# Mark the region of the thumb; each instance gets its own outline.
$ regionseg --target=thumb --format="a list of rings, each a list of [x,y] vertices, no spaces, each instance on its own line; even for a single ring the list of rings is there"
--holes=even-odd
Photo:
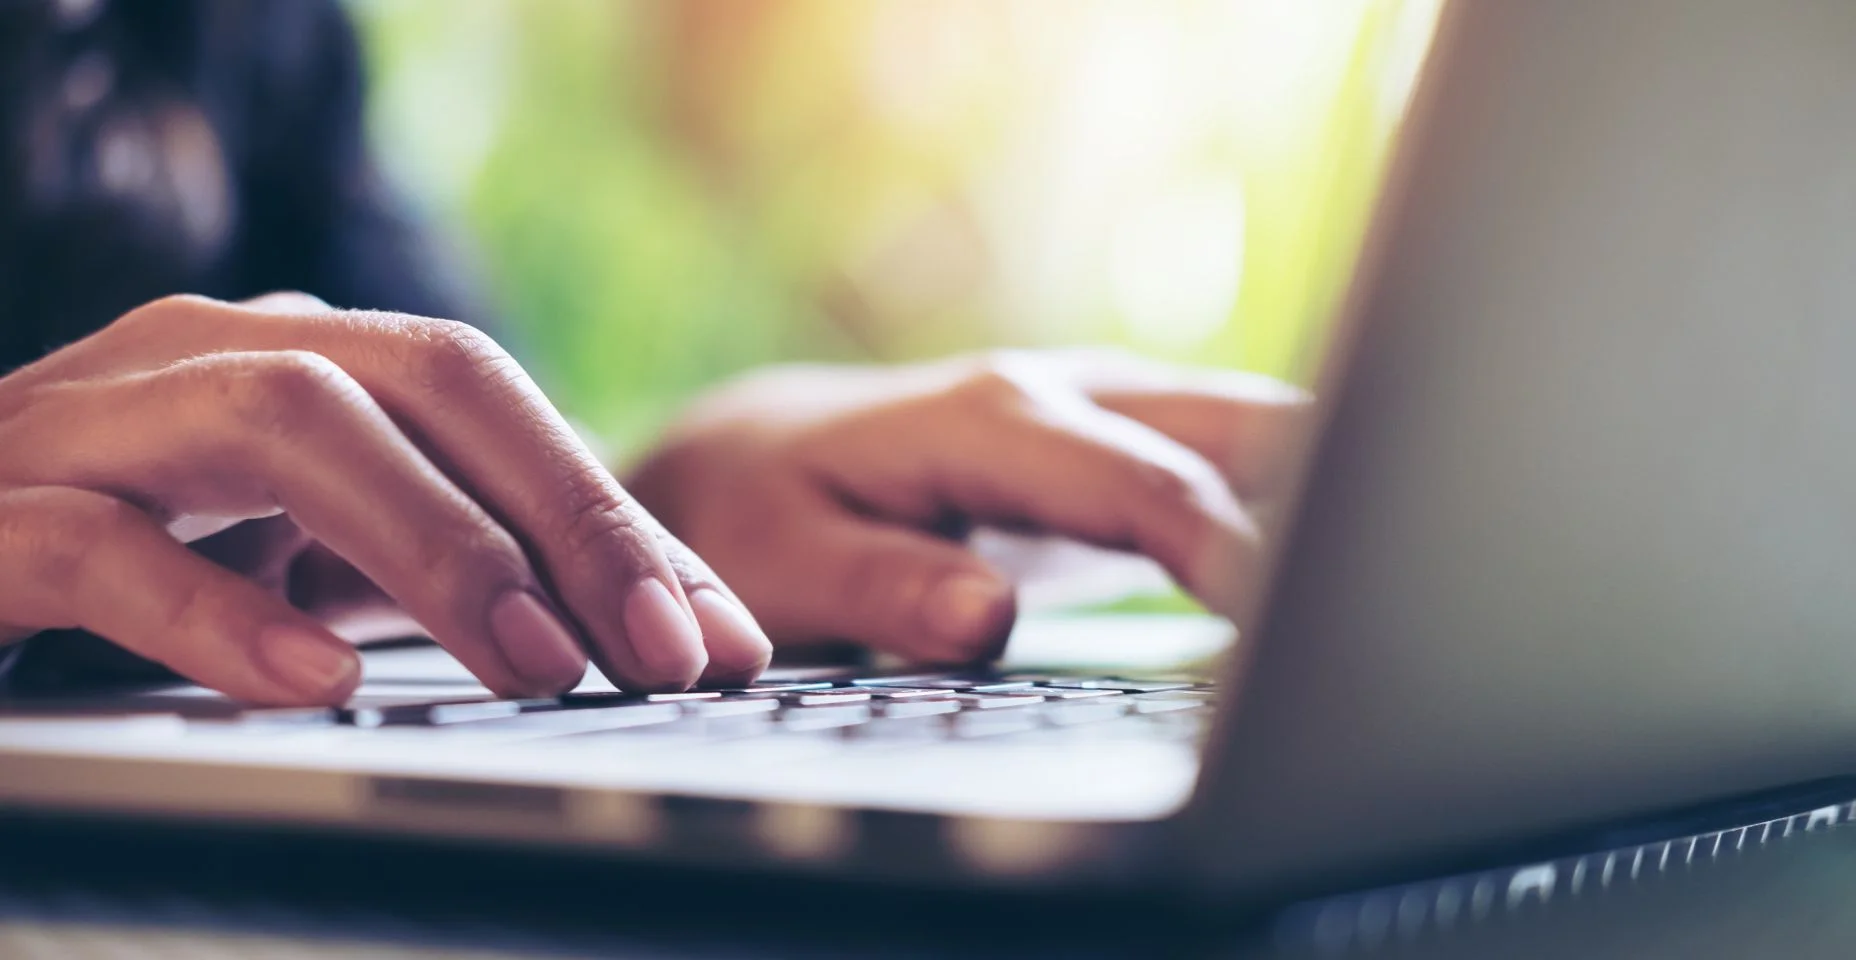
[[[1002,650],[1016,615],[1015,591],[1009,580],[965,547],[913,529],[879,523],[861,517],[845,516],[814,525],[810,553],[815,574],[804,581],[815,585],[810,594],[784,596],[773,605],[787,607],[778,618],[812,635],[852,640],[919,663],[960,664],[994,659]]]

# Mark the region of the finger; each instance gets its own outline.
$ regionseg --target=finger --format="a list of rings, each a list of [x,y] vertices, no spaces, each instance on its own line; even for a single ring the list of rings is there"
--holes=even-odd
[[[392,596],[492,690],[509,695],[557,694],[577,683],[587,664],[575,638],[548,608],[543,591],[518,543],[423,456],[357,384],[326,358],[302,352],[212,355],[155,371],[48,393],[24,420],[19,441],[39,452],[25,468],[41,481],[114,493],[166,513],[227,511],[263,514],[281,507],[307,532],[345,557]],[[114,435],[75,437],[58,427],[66,423],[111,423]]]
[[[349,646],[279,598],[180,546],[157,522],[129,503],[88,491],[42,487],[0,493],[0,617],[38,629],[80,626],[200,683],[243,700],[273,704],[338,704],[350,697],[362,674],[359,658]]]
[[[299,555],[288,571],[287,595],[292,605],[314,617],[338,635],[356,644],[429,635],[428,631],[408,614],[397,602],[351,563],[319,542],[310,546]]]
[[[818,511],[804,511],[806,552],[791,562],[804,563],[804,575],[783,581],[780,593],[751,599],[756,609],[785,636],[852,640],[924,664],[964,664],[993,660],[1002,651],[1017,612],[1012,584],[964,547],[919,531],[875,522],[831,505]]]
[[[1273,492],[1287,474],[1294,432],[1305,427],[1312,400],[1307,392],[1277,379],[1243,371],[1182,367],[1115,350],[1088,349],[1061,352],[1050,358],[1054,370],[1104,408],[1140,422],[1185,445],[1218,467],[1240,495],[1255,496]]]
[[[235,305],[192,294],[171,295],[143,305],[81,341],[8,375],[12,381],[22,386],[111,377],[149,369],[162,364],[229,349],[241,349],[226,337],[233,321],[254,314],[303,317],[329,313],[331,308],[318,298],[304,293],[282,291],[266,294]]]
[[[1305,425],[1310,404],[1283,394],[1283,399],[1260,400],[1219,390],[1178,390],[1104,389],[1090,392],[1091,399],[1104,408],[1139,422],[1187,446],[1216,466],[1240,496],[1259,497],[1279,492],[1289,472],[1293,433]]]
[[[351,644],[424,635],[429,632],[405,613],[398,603],[341,556],[311,538],[288,515],[242,522],[222,533],[190,544],[190,549],[283,598]]]
[[[708,665],[702,627],[648,516],[597,459],[516,362],[485,335],[461,323],[387,314],[276,315],[221,305],[218,334],[249,349],[309,349],[329,357],[353,376],[417,441],[434,463],[526,546],[543,581],[591,643],[595,662],[619,685],[636,689],[682,689],[694,682]]]
[[[310,350],[329,357],[359,380],[443,472],[494,516],[529,551],[544,585],[562,602],[562,611],[590,642],[601,669],[624,687],[677,690],[691,683],[707,665],[700,627],[670,561],[642,524],[648,517],[602,466],[514,361],[488,338],[462,324],[389,314],[319,312],[314,299],[274,294],[246,307],[195,297],[169,297],[128,314],[97,337],[110,348],[69,352],[64,375],[95,376],[215,350]]]
[[[698,683],[704,686],[743,686],[758,678],[770,662],[773,650],[771,641],[749,609],[697,554],[652,519],[650,523],[689,600],[701,632],[708,660]]]
[[[1183,586],[1217,612],[1234,612],[1259,573],[1262,560],[1259,529],[1214,466],[1191,450],[1143,424],[1108,412],[1092,409],[1014,419],[1016,437],[1002,438],[999,457],[974,458],[965,477],[955,481],[959,503],[969,504],[982,520],[1016,521],[1114,548],[1135,550],[1159,562]]]
[[[952,509],[981,522],[1031,527],[1115,548],[1138,551],[1160,562],[1181,584],[1219,613],[1239,613],[1259,575],[1262,557],[1257,527],[1215,467],[1188,447],[1143,424],[1096,406],[1067,386],[1020,370],[1002,369],[975,376],[948,398],[949,409],[936,418],[919,418],[907,447],[890,442],[896,426],[878,417],[862,425],[863,436],[840,439],[832,456],[858,458],[859,469],[834,468],[830,474],[852,485],[846,493],[884,513],[925,523]]]

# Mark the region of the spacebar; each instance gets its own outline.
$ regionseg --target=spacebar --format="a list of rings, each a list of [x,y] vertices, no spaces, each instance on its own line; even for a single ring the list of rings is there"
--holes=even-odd
[[[682,710],[674,703],[640,704],[601,708],[536,712],[455,724],[436,729],[466,733],[480,732],[502,734],[508,733],[539,736],[560,736],[608,731],[670,722],[680,718]]]

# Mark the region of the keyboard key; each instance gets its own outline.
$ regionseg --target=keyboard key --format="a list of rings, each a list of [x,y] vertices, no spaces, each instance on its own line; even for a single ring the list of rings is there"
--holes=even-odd
[[[1041,685],[1052,687],[1086,689],[1102,689],[1133,693],[1154,692],[1189,689],[1193,684],[1181,681],[1135,680],[1116,678],[1082,677],[1049,677]]]
[[[559,695],[558,700],[565,706],[570,708],[581,705],[614,705],[641,702],[642,698],[638,693],[613,689],[615,690],[576,690]]]
[[[858,704],[791,708],[782,712],[779,717],[779,723],[782,729],[794,732],[803,732],[839,728],[864,723],[871,718],[871,709],[867,704]]]
[[[662,703],[720,699],[724,695],[718,691],[688,691],[675,693],[643,694],[626,691],[588,691],[564,694],[560,699],[561,706],[568,709],[604,706],[615,706],[642,703]]]
[[[965,692],[990,694],[1017,691],[1030,691],[1032,684],[1018,681],[991,680],[993,681],[969,681],[967,686],[963,688]]]
[[[407,704],[385,707],[356,708],[343,712],[343,722],[356,727],[369,728],[385,726],[440,726],[515,716],[523,712],[525,706],[540,708],[554,706],[554,701],[485,700],[485,701],[426,704]]]
[[[1112,698],[1126,695],[1121,690],[1110,689],[1043,687],[1033,687],[1028,692],[1054,700],[1078,700],[1098,698]]]
[[[1045,702],[1043,696],[1032,694],[955,693],[950,696],[965,704],[969,709],[982,710],[1033,706]]]
[[[323,726],[338,723],[342,717],[342,711],[326,707],[311,708],[277,708],[244,710],[227,719],[235,723],[259,726]]]
[[[879,685],[890,686],[912,685],[917,681],[949,679],[952,675],[946,672],[925,674],[880,676],[857,677],[846,681],[846,685],[859,687]]]
[[[770,714],[781,708],[782,704],[778,699],[770,697],[757,697],[744,699],[727,699],[687,702],[682,705],[684,712],[689,716],[701,718],[715,718],[765,714]]]
[[[443,704],[430,707],[425,719],[428,724],[441,726],[514,716],[530,709],[553,709],[559,705],[552,701],[526,701],[502,700],[468,704]]]
[[[1183,711],[1203,710],[1209,707],[1208,702],[1197,699],[1167,698],[1150,698],[1143,696],[1130,697],[1137,712],[1146,715]]]
[[[866,692],[871,697],[878,700],[897,700],[923,698],[944,697],[948,694],[948,690],[927,688],[871,686],[857,688]]]
[[[1215,690],[1187,689],[1133,694],[1137,700],[1169,700],[1186,701],[1210,704],[1215,703],[1219,697]]]
[[[474,733],[519,734],[552,737],[602,732],[669,723],[684,715],[680,705],[673,703],[660,704],[635,704],[619,706],[529,713],[451,725],[446,728]]]
[[[905,678],[893,680],[870,680],[858,681],[858,686],[895,686],[959,692],[986,693],[1022,690],[1033,687],[1030,681],[1010,681],[982,678],[947,677],[943,678]]]
[[[863,703],[871,700],[871,694],[863,690],[833,689],[825,691],[805,692],[779,695],[778,700],[797,706],[806,707],[814,707],[853,703]]]
[[[826,681],[841,685],[850,684],[864,668],[855,666],[844,665],[838,666],[794,667],[777,667],[770,669],[755,681],[759,684],[772,684]]]
[[[1006,681],[1025,682],[1040,686],[1060,686],[1082,688],[1111,679],[1103,676],[1066,675],[1042,673],[1021,673],[1005,674],[1001,679]]]
[[[876,706],[882,717],[897,719],[944,715],[958,712],[962,707],[962,702],[951,697],[943,696],[934,700],[912,699],[883,702]]]
[[[721,688],[717,692],[728,695],[746,695],[771,694],[832,689],[834,684],[827,681],[796,682],[758,684],[742,688]]]

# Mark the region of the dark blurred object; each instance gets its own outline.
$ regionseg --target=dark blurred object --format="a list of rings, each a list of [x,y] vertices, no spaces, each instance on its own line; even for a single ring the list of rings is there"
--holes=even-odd
[[[57,925],[41,943],[73,950],[90,943],[84,933],[139,926],[200,935],[197,957],[224,935],[250,937],[237,956],[266,956],[257,949],[270,945],[289,958],[379,956],[393,947],[480,956],[567,956],[799,958],[948,957],[1023,960],[1217,955],[1213,945],[1231,942],[1234,931],[1181,900],[1159,896],[1088,898],[946,889],[715,871],[508,849],[264,830],[204,822],[152,824],[4,814],[0,824],[0,922]]]
[[[389,198],[365,149],[362,127],[363,78],[353,30],[336,0],[166,0],[160,3],[111,3],[106,0],[0,0],[0,373],[27,363],[153,298],[184,292],[239,299],[282,288],[309,291],[336,305],[471,319],[421,238]]]
[[[95,635],[81,630],[54,630],[41,633],[0,654],[0,700],[111,692],[179,682],[179,678],[160,664],[135,655]]]
[[[195,552],[248,578],[260,587],[287,598],[353,642],[374,645],[423,632],[389,598],[349,564],[302,532],[287,515],[281,515],[241,523],[189,544]],[[0,699],[115,693],[151,685],[184,682],[171,671],[83,630],[47,630],[0,652]]]
[[[714,872],[471,846],[357,840],[336,835],[261,831],[201,823],[139,824],[8,814],[0,826],[0,950],[24,940],[48,957],[138,956],[109,950],[125,943],[177,945],[193,956],[363,957],[417,950],[478,955],[792,958],[899,957],[1013,958],[1298,958],[1326,956],[1401,958],[1847,957],[1856,931],[1856,914],[1845,907],[1856,880],[1856,835],[1838,833],[1745,858],[1730,869],[1677,873],[1658,883],[1631,887],[1614,896],[1559,902],[1441,940],[1390,940],[1377,948],[1331,954],[1282,948],[1263,929],[1166,896],[1082,900]]]

